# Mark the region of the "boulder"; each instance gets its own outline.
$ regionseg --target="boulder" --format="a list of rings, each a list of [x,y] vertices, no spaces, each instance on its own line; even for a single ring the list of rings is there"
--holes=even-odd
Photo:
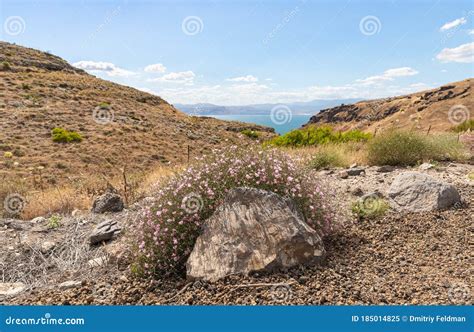
[[[284,269],[303,264],[310,265],[319,263],[325,257],[325,250],[321,239],[317,232],[307,225],[303,215],[297,209],[293,201],[268,191],[251,188],[236,188],[229,191],[222,204],[205,223],[203,232],[198,238],[186,264],[188,279],[201,279],[209,281],[214,281],[232,274],[246,274],[259,271],[272,271],[278,269]]]
[[[93,230],[90,236],[90,244],[93,245],[106,241],[110,240],[116,235],[120,233],[121,229],[116,221],[110,220],[105,220],[97,225]]]
[[[121,212],[124,208],[124,204],[122,198],[118,194],[110,192],[106,192],[106,193],[96,198],[93,203],[92,212],[96,213],[115,212]]]
[[[388,195],[392,207],[400,211],[413,212],[420,212],[446,209],[461,201],[460,195],[454,186],[441,182],[426,174],[417,172],[407,172],[399,175],[395,178],[388,191]]]

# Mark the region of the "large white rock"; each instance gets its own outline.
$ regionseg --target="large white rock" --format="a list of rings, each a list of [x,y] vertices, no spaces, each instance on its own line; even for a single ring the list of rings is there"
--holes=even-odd
[[[420,212],[446,209],[461,201],[460,195],[454,186],[441,182],[424,173],[414,172],[406,172],[397,176],[389,188],[388,193],[392,207],[400,211],[413,212]]]
[[[302,264],[315,264],[320,262],[326,253],[321,239],[317,233],[304,222],[304,217],[296,208],[293,202],[272,192],[250,188],[235,188],[230,191],[222,204],[206,222],[202,233],[197,240],[186,265],[188,278],[214,281],[232,274],[246,274],[256,271],[269,271],[282,268],[287,268]]]

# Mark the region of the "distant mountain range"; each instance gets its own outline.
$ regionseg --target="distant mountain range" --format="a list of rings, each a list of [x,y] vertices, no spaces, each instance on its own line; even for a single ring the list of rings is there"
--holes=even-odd
[[[362,99],[337,99],[335,100],[315,100],[307,102],[282,103],[278,104],[257,104],[238,106],[222,106],[208,103],[190,104],[176,104],[173,106],[187,114],[203,116],[220,115],[269,115],[274,107],[281,105],[285,105],[291,110],[293,115],[312,115],[318,113],[320,110],[337,106],[344,104],[354,104]]]

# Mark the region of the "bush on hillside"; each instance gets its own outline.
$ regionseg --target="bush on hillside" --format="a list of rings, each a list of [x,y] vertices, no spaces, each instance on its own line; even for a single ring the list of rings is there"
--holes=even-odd
[[[243,130],[242,129],[241,133],[246,136],[253,139],[257,139],[259,137],[259,133],[253,130],[247,129]]]
[[[413,131],[393,130],[377,136],[368,143],[368,162],[372,165],[412,166],[425,161],[462,160],[465,153],[462,144],[458,142],[456,137],[452,135],[440,135],[428,136],[422,133]]]
[[[343,167],[347,165],[343,157],[338,150],[334,149],[325,149],[317,152],[311,160],[310,163],[310,167],[316,170],[320,170],[329,168],[334,167]]]
[[[331,143],[338,143],[367,141],[371,138],[371,134],[363,132],[359,130],[339,131],[335,131],[331,126],[310,126],[306,128],[294,130],[281,136],[276,137],[266,143],[269,145],[280,146],[289,146],[296,147],[316,145]]]
[[[73,131],[69,131],[62,128],[54,128],[51,133],[53,142],[61,143],[80,142],[82,141],[82,136],[78,133]]]
[[[6,71],[11,70],[11,66],[9,62],[5,61],[4,60],[1,64],[1,67],[3,71]]]
[[[324,189],[316,178],[305,168],[299,166],[292,158],[280,151],[275,150],[241,149],[234,147],[221,151],[216,151],[210,156],[197,161],[196,165],[190,167],[170,180],[157,194],[157,201],[153,208],[146,211],[141,221],[136,225],[135,246],[136,260],[131,270],[139,274],[153,275],[183,272],[186,261],[201,231],[204,221],[212,215],[230,189],[245,186],[268,190],[293,199],[305,217],[308,224],[322,235],[329,234],[336,226],[339,219],[334,197]]]
[[[473,119],[469,119],[452,128],[453,131],[458,133],[463,132],[465,132],[469,130],[474,131],[474,121]]]

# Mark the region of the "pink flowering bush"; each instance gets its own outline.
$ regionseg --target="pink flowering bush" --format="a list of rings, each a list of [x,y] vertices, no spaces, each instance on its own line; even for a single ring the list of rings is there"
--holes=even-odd
[[[334,199],[321,185],[318,180],[310,170],[299,166],[299,164],[283,152],[276,150],[263,150],[256,148],[244,148],[231,147],[221,151],[215,151],[211,156],[197,160],[197,163],[169,180],[167,184],[157,193],[157,201],[153,207],[145,211],[143,217],[137,226],[134,239],[136,256],[136,261],[133,270],[140,274],[152,275],[183,272],[185,264],[206,219],[210,217],[230,189],[243,186],[269,190],[282,196],[291,197],[304,215],[307,223],[322,235],[326,235],[335,228],[337,218],[336,209],[332,203]]]

